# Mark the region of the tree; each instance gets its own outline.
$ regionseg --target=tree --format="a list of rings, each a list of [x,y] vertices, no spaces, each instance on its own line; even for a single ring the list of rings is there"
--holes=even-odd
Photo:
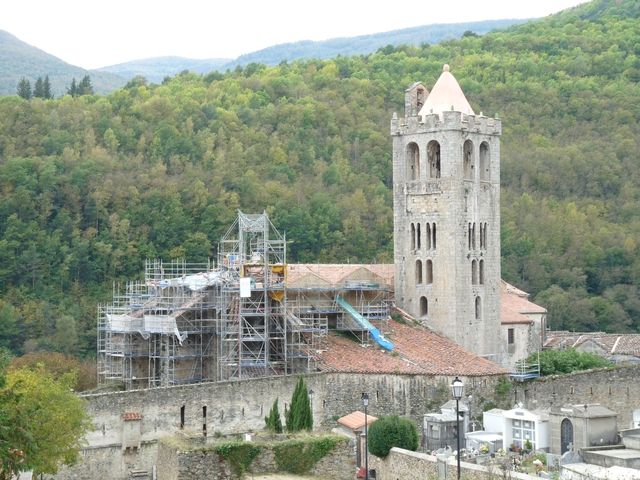
[[[273,404],[265,420],[266,429],[271,431],[275,433],[283,433],[283,428],[279,412],[278,403],[278,399],[276,399]]]
[[[42,77],[38,77],[35,83],[33,91],[33,97],[38,98],[44,98],[44,83]]]
[[[74,381],[71,386],[75,391],[80,392],[95,388],[97,383],[96,375],[95,360],[80,360],[75,357],[61,353],[40,351],[26,354],[12,359],[9,365],[9,370],[29,369],[37,371],[43,369],[56,380],[69,376],[73,376]]]
[[[82,439],[89,426],[88,416],[84,408],[83,400],[69,389],[74,380],[72,375],[66,375],[57,380],[41,368],[37,370],[20,369],[12,371],[3,376],[4,384],[0,392],[0,459],[0,480],[10,479],[14,472],[32,470],[36,474],[55,474],[61,464],[73,464],[77,459]]]
[[[78,95],[91,95],[95,92],[94,91],[91,80],[89,75],[85,75],[82,79],[78,85]]]
[[[31,85],[28,79],[22,77],[19,82],[17,88],[17,94],[21,97],[28,100],[32,98],[32,92]]]
[[[46,75],[43,82],[44,99],[53,99],[53,94],[52,94],[50,81],[48,75]]]
[[[68,89],[67,90],[67,94],[71,95],[73,97],[77,97],[79,94],[79,90],[75,77],[74,77]]]
[[[410,420],[396,416],[383,416],[371,424],[368,430],[368,448],[370,453],[379,457],[386,457],[392,447],[397,447],[413,451],[417,450],[418,446],[418,435],[416,427]]]
[[[306,384],[303,377],[300,377],[297,383],[292,396],[290,407],[285,413],[287,431],[292,432],[296,432],[304,430],[312,431],[313,425],[313,417]]]

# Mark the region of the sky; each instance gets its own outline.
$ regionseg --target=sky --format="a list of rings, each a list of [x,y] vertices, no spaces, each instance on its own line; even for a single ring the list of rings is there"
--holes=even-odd
[[[86,68],[95,68],[143,58],[172,55],[193,58],[231,58],[273,45],[302,40],[319,40],[368,34],[437,23],[453,23],[493,19],[542,17],[581,3],[586,0],[446,0],[436,2],[432,0],[404,0],[396,3],[379,0],[235,0],[112,0],[97,2],[90,0],[45,0],[9,1],[4,1],[0,12],[0,29],[69,63]]]

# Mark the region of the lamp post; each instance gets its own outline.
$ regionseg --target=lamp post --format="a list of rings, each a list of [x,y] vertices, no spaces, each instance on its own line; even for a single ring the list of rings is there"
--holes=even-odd
[[[369,402],[369,393],[363,392],[361,396],[362,402],[364,407],[365,421],[364,429],[365,435],[365,480],[369,480],[368,455],[368,426],[367,413],[367,409]]]
[[[452,395],[456,402],[456,413],[457,435],[457,479],[459,480],[461,472],[460,459],[460,452],[461,448],[460,441],[460,420],[459,405],[459,401],[462,397],[464,392],[464,385],[462,381],[456,376],[454,380],[451,385]]]

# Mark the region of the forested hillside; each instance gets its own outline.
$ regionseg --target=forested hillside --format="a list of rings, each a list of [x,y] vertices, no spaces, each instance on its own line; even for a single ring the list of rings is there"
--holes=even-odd
[[[532,293],[535,301],[549,307],[552,328],[597,329],[621,331],[640,330],[640,255],[640,170],[637,165],[640,139],[640,25],[636,1],[599,1],[547,19],[479,37],[472,36],[436,46],[386,48],[367,56],[284,63],[274,68],[253,64],[226,74],[182,74],[155,87],[138,80],[107,96],[66,97],[51,101],[0,97],[0,343],[16,350],[47,348],[80,355],[95,352],[95,302],[109,298],[112,282],[139,277],[145,257],[186,257],[195,262],[214,255],[215,243],[234,218],[237,207],[249,212],[267,210],[280,230],[292,241],[289,260],[301,262],[392,262],[391,145],[388,130],[392,112],[402,110],[404,88],[419,79],[431,86],[448,62],[475,110],[503,119],[502,158],[503,278]]]
[[[0,95],[11,95],[16,93],[16,88],[21,78],[27,78],[33,86],[38,77],[50,76],[52,91],[55,96],[60,96],[66,93],[73,77],[79,80],[86,75],[90,75],[97,92],[109,92],[126,84],[126,79],[109,72],[89,71],[67,63],[62,60],[20,40],[6,31],[0,30]]]

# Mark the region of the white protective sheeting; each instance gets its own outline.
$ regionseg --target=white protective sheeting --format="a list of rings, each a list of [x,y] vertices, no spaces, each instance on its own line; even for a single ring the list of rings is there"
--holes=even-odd
[[[196,274],[156,281],[152,282],[153,285],[161,288],[174,287],[186,287],[192,291],[199,291],[203,290],[209,286],[224,282],[226,271],[216,270],[216,271],[202,272]]]
[[[240,297],[243,298],[247,298],[251,297],[251,278],[249,277],[242,277],[244,278],[240,278],[239,284],[240,290]]]
[[[110,329],[115,332],[130,332],[141,331],[143,328],[143,318],[139,317],[135,317],[126,314],[122,315],[114,314],[108,314],[106,315]]]
[[[135,317],[130,315],[106,314],[109,328],[112,332],[128,333],[137,332],[141,334],[144,338],[148,338],[148,333],[170,334],[174,334],[178,339],[181,345],[186,336],[181,334],[177,327],[175,318],[165,315],[146,315],[143,317]]]
[[[165,315],[144,315],[144,328],[146,332],[164,334],[174,334],[178,339],[181,345],[185,337],[180,332],[177,327],[176,321],[174,317]]]

